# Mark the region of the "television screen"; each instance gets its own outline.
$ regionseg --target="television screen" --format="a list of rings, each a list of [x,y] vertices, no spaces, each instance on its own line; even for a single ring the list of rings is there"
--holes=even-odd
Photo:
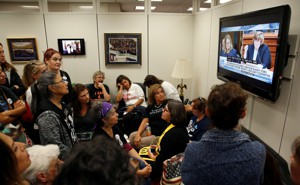
[[[268,101],[275,102],[279,96],[280,90],[280,82],[286,60],[288,44],[288,41],[287,43],[290,18],[290,7],[287,5],[283,6],[266,9],[234,16],[221,18],[220,21],[218,61],[218,70],[217,75],[219,79],[226,81],[230,80],[240,83],[244,89]]]
[[[84,39],[58,39],[58,44],[59,52],[63,55],[85,55],[85,48]]]

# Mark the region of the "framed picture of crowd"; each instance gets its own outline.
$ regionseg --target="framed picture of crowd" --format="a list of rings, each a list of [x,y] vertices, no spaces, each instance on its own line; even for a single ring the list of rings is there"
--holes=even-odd
[[[104,34],[105,54],[105,63],[106,65],[115,64],[142,64],[141,57],[141,33],[106,33]]]
[[[7,42],[10,56],[12,64],[13,63],[20,63],[32,60],[37,60],[39,59],[38,54],[36,40],[35,38],[7,38]]]

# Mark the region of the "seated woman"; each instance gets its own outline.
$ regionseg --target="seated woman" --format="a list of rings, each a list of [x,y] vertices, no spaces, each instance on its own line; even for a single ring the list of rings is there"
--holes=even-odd
[[[210,125],[209,119],[207,117],[205,113],[205,109],[207,105],[207,101],[205,98],[201,97],[197,98],[195,98],[192,102],[191,107],[192,105],[192,112],[194,116],[191,119],[187,127],[187,129],[190,139],[190,141],[199,141],[204,133],[209,129]]]
[[[63,162],[62,161],[58,159],[59,153],[59,147],[56,145],[50,144],[45,146],[39,145],[33,145],[33,146],[26,149],[28,152],[30,157],[31,163],[29,167],[24,171],[22,175],[26,180],[30,182],[31,185],[52,185],[53,182],[57,174],[60,167]]]
[[[88,90],[86,86],[82,84],[77,84],[73,86],[73,97],[71,103],[74,113],[74,125],[76,133],[78,139],[83,141],[91,139],[95,128],[96,126],[95,122],[92,117],[91,104]]]
[[[162,115],[163,109],[167,103],[167,100],[164,91],[161,86],[162,85],[156,84],[155,84],[150,87],[149,92],[148,102],[149,104],[147,108],[146,107],[146,112],[142,121],[138,129],[138,131],[132,132],[129,137],[130,143],[131,145],[135,144],[133,145],[138,149],[142,147],[149,146],[151,143],[156,137],[156,136],[160,136],[167,127],[170,124],[162,118],[161,115]],[[151,134],[150,137],[146,131],[145,131],[148,123],[151,129]]]
[[[149,89],[152,85],[156,84],[160,84],[164,91],[167,98],[168,99],[172,99],[176,100],[181,101],[177,90],[170,82],[162,80],[153,75],[147,75],[144,80],[144,81],[143,85],[147,86]]]
[[[118,112],[120,116],[124,118],[124,130],[122,131],[128,135],[132,132],[137,130],[141,122],[141,117],[138,116],[136,117],[131,114],[136,113],[138,113],[144,115],[145,111],[147,105],[145,101],[145,95],[142,89],[139,85],[132,83],[130,79],[127,76],[123,75],[119,75],[117,78],[116,83],[118,88],[118,92],[116,97],[116,101],[119,102],[123,99],[125,103],[126,107],[121,108]]]
[[[238,52],[234,49],[232,40],[230,35],[229,34],[225,35],[224,39],[225,43],[225,45],[224,49],[225,49],[221,55],[225,57],[241,57],[236,53]]]
[[[63,96],[69,93],[68,88],[68,82],[63,79],[60,74],[50,71],[45,71],[41,76],[36,83],[32,87],[32,100],[31,109],[36,119],[36,122],[39,128],[40,140],[42,145],[51,144],[58,144],[60,151],[60,159],[67,157],[73,145],[77,142],[77,138],[75,132],[72,115],[73,114],[72,110],[67,107],[62,101]]]
[[[187,131],[185,127],[186,119],[186,114],[184,105],[182,102],[175,100],[169,100],[165,107],[164,107],[162,115],[162,119],[163,119],[169,123],[169,125],[161,135],[156,145],[153,145],[149,147],[145,147],[140,150],[139,154],[151,164],[152,168],[152,172],[150,176],[152,180],[156,180],[161,177],[162,171],[163,162],[167,159],[171,158],[171,157],[184,151],[189,141],[189,137]]]
[[[143,165],[142,169],[138,170],[137,173],[140,176],[144,177],[148,177],[151,171],[151,166],[144,161],[138,154],[134,148],[128,143],[122,132],[116,125],[118,122],[118,114],[112,104],[111,104],[107,102],[95,102],[92,109],[93,110],[94,120],[96,120],[97,124],[97,128],[94,133],[95,137],[102,135],[112,139],[119,143],[119,144],[128,154],[130,156],[140,161]]]
[[[195,185],[200,183],[203,184],[215,185],[224,184],[236,185],[245,184],[261,184],[265,162],[266,152],[265,146],[257,141],[251,141],[248,135],[239,130],[239,119],[244,118],[246,114],[246,107],[247,95],[238,84],[232,82],[228,82],[223,84],[215,86],[210,93],[206,110],[206,114],[212,121],[213,129],[207,131],[198,142],[192,142],[187,146],[181,168],[182,181],[184,184]]]
[[[109,87],[105,84],[104,83],[105,76],[104,72],[100,71],[96,71],[93,75],[93,84],[89,84],[87,87],[89,92],[90,98],[92,100],[100,100],[110,102],[110,94]]]
[[[1,163],[0,172],[1,184],[6,185],[29,185],[29,183],[22,178],[21,174],[30,166],[31,162],[27,150],[26,152],[26,147],[24,143],[16,142],[13,141],[13,139],[6,135],[0,132],[0,165]]]

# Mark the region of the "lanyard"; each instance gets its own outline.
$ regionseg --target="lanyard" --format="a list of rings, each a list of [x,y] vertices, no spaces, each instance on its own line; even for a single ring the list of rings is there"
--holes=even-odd
[[[176,127],[174,126],[176,125],[170,124],[164,131],[160,137],[159,138],[159,139],[157,143],[156,151],[157,153],[160,148],[160,145],[161,141],[164,136],[171,128]]]

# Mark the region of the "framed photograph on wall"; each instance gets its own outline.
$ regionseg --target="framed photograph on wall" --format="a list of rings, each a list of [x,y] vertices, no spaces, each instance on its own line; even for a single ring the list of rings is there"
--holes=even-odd
[[[113,64],[142,64],[141,58],[141,33],[106,33],[104,34],[105,52],[105,63],[106,65]]]
[[[13,63],[21,63],[32,60],[39,60],[36,42],[36,39],[34,38],[7,38],[7,42],[10,56],[12,64]]]

